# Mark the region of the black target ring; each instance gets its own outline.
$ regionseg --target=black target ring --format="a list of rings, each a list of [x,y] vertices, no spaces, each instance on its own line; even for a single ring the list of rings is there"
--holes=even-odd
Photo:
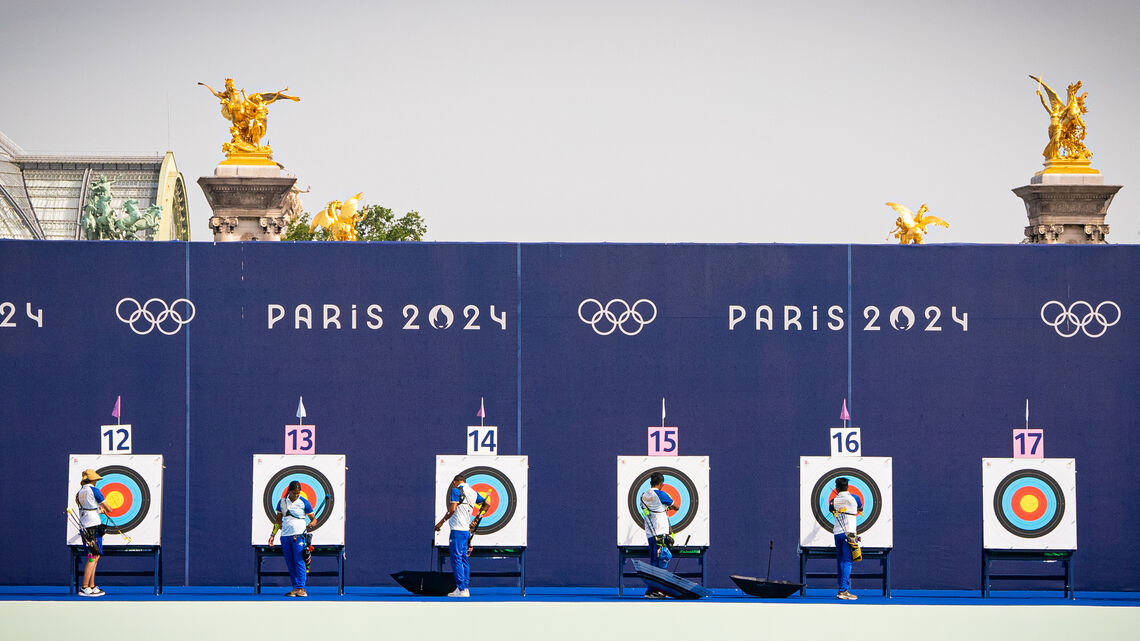
[[[1002,480],[995,490],[993,504],[996,517],[1003,528],[1018,536],[1028,538],[1038,538],[1048,534],[1061,524],[1065,511],[1065,503],[1064,494],[1058,482],[1049,474],[1037,470],[1023,469],[1011,473]],[[1040,490],[1043,486],[1052,492],[1052,498],[1043,493],[1044,498],[1053,500],[1051,518],[1043,524],[1029,529],[1018,526],[1007,514],[1006,493],[1010,486],[1024,479],[1030,480],[1026,487]]]
[[[881,514],[883,502],[880,488],[873,478],[861,470],[849,467],[843,467],[829,470],[817,480],[810,495],[812,514],[821,527],[829,531],[833,529],[834,523],[827,518],[828,514],[824,513],[820,506],[821,493],[825,491],[829,495],[834,486],[835,479],[839,477],[847,477],[851,485],[862,484],[864,490],[869,491],[871,495],[871,509],[862,523],[857,526],[858,532],[865,532],[871,529]]]
[[[504,510],[503,514],[490,524],[485,519],[477,530],[480,535],[491,534],[499,531],[506,527],[512,519],[516,509],[517,501],[517,496],[515,488],[509,477],[496,468],[478,466],[463,470],[460,474],[470,487],[479,480],[472,481],[474,477],[483,476],[491,477],[494,482],[487,484],[493,487],[498,486],[499,500],[499,509]],[[504,505],[502,493],[505,493],[506,505]]]
[[[277,506],[281,498],[275,490],[282,482],[293,476],[301,477],[296,479],[304,483],[313,480],[320,486],[325,495],[319,505],[312,505],[315,512],[315,519],[312,530],[319,529],[332,515],[335,502],[332,484],[324,474],[314,468],[303,465],[294,465],[280,470],[272,476],[266,484],[263,493],[263,506],[267,518],[272,522],[276,520]]]
[[[122,523],[115,521],[115,530],[126,532],[138,527],[146,518],[149,512],[151,499],[149,487],[140,474],[133,469],[120,465],[111,465],[96,469],[97,474],[105,479],[100,485],[105,485],[107,481],[114,481],[116,475],[125,477],[138,488],[138,496],[134,496],[132,491],[131,500],[139,502],[137,510],[131,509],[134,513],[133,517]]]
[[[659,467],[643,471],[631,484],[627,492],[627,505],[630,515],[639,528],[645,528],[644,519],[641,513],[639,487],[648,481],[654,472],[659,472],[667,477],[671,476],[680,481],[688,495],[688,503],[682,506],[685,513],[678,523],[672,526],[672,532],[677,533],[682,531],[694,521],[697,515],[700,502],[699,494],[693,481],[684,473],[674,468],[668,467]]]

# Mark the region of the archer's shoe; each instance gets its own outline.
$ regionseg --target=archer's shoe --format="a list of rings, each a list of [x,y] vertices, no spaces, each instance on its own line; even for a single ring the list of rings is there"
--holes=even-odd
[[[296,591],[295,597],[308,597],[307,593],[304,588],[301,588]]]
[[[294,589],[284,595],[287,597],[294,597],[298,596],[297,591],[298,590]]]
[[[449,597],[470,597],[470,594],[469,590],[456,588],[457,589],[447,595]]]
[[[82,588],[78,594],[79,596],[88,597],[102,597],[105,593],[97,588]]]
[[[859,598],[853,594],[846,590],[837,593],[837,598],[843,600],[856,600]]]

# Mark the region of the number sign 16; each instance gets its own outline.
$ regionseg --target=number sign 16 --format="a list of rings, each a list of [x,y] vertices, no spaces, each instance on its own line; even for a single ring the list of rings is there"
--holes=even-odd
[[[315,443],[315,425],[286,425],[285,429],[284,454],[316,454]]]
[[[1015,429],[1012,431],[1013,437],[1013,458],[1044,458],[1043,429]]]
[[[132,454],[132,426],[129,424],[121,425],[105,425],[101,426],[100,434],[101,446],[101,454],[105,455],[116,454]]]
[[[496,455],[498,442],[497,437],[497,426],[469,426],[466,433],[467,447],[467,455]]]
[[[679,432],[678,427],[649,426],[647,439],[649,456],[679,456]]]
[[[842,428],[830,428],[830,452],[831,456],[862,456],[861,443],[861,429],[858,427],[846,427]]]

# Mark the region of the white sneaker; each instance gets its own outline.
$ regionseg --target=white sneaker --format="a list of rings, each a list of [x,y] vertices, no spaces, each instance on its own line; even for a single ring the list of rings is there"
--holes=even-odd
[[[77,595],[87,597],[99,597],[104,595],[105,593],[101,590],[93,588],[85,588],[87,587],[81,589]]]
[[[471,597],[468,589],[461,590],[457,588],[452,592],[446,595],[449,597]]]

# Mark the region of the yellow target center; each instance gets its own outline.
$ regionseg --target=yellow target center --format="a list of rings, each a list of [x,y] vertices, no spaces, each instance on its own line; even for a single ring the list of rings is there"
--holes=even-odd
[[[122,506],[124,502],[124,498],[121,492],[110,492],[105,498],[106,504],[114,510]]]
[[[1028,513],[1033,513],[1038,509],[1039,503],[1037,497],[1027,494],[1020,499],[1020,506],[1022,510]]]

